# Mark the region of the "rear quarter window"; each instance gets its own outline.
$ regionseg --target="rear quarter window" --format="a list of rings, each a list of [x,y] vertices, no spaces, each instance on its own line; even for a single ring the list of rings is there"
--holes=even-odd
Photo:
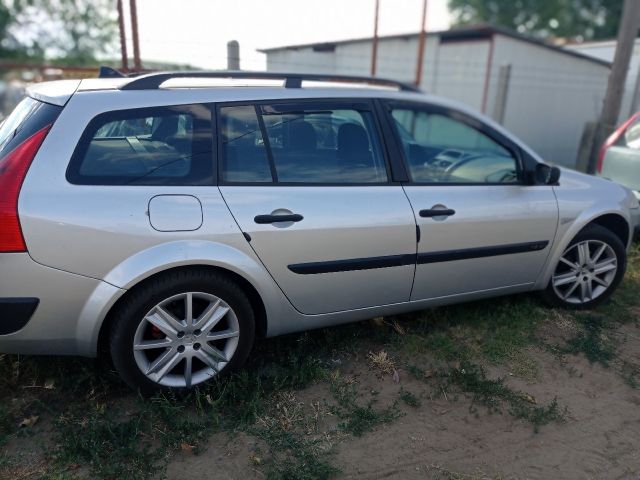
[[[109,185],[211,185],[214,181],[211,116],[211,108],[207,105],[186,105],[125,110],[104,113],[96,117],[89,123],[74,152],[67,173],[67,179],[74,184]]]
[[[57,118],[62,108],[58,106],[50,105],[28,97],[26,97],[18,104],[12,112],[0,125],[0,159],[4,158],[6,155],[28,138],[44,127],[52,125]]]

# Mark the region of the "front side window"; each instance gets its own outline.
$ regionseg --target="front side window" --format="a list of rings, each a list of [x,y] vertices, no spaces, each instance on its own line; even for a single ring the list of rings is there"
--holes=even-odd
[[[72,183],[122,185],[205,185],[213,183],[213,167],[211,125],[211,109],[205,105],[137,109],[106,113],[95,118],[88,126],[74,154],[68,173],[68,178]]]
[[[272,182],[298,184],[354,184],[385,183],[387,179],[386,166],[375,127],[373,115],[370,111],[343,106],[301,104],[294,106],[261,106],[257,109],[252,106],[225,107],[221,109],[223,169],[222,179],[231,182]]]
[[[461,184],[518,183],[517,161],[511,152],[490,137],[460,120],[444,115],[411,108],[394,108],[391,113],[405,154],[413,182],[420,183],[456,183]]]

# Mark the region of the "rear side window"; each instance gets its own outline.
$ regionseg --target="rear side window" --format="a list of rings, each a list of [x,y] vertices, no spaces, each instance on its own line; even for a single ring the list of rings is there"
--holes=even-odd
[[[0,125],[0,159],[2,158],[25,140],[44,127],[53,124],[62,109],[61,107],[43,103],[29,97],[26,97],[18,104],[12,112]]]
[[[210,107],[206,105],[188,105],[126,110],[105,113],[92,120],[84,133],[75,151],[67,173],[68,181],[77,184],[110,185],[211,185],[213,181],[213,169],[211,117]]]
[[[227,107],[221,108],[221,139],[224,162],[224,167],[222,171],[222,181],[245,183],[269,183],[273,181],[272,173],[268,156],[264,143],[255,106],[240,106],[238,107]]]
[[[378,184],[387,182],[387,171],[372,113],[365,106],[361,108],[349,104],[341,105],[303,103],[295,104],[225,107],[221,108],[222,140],[222,178],[224,182],[240,183],[321,184]]]

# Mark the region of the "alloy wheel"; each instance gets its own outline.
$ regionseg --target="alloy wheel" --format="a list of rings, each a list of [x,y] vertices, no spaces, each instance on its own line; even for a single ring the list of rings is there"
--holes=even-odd
[[[144,317],[135,332],[133,344],[135,362],[143,374],[153,382],[168,387],[191,387],[207,380],[219,373],[230,361],[237,348],[240,334],[238,318],[231,307],[221,299],[211,294],[199,292],[188,292],[172,296],[155,305]]]
[[[617,257],[611,246],[601,240],[585,240],[569,247],[561,257],[552,278],[553,289],[560,299],[566,302],[574,304],[583,304],[593,300],[605,293],[615,279],[618,266]]]

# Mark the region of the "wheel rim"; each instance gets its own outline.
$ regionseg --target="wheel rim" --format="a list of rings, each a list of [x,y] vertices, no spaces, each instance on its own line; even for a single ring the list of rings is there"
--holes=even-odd
[[[240,334],[237,316],[228,304],[214,295],[200,292],[187,292],[170,297],[157,304],[146,314],[136,330],[133,343],[134,357],[139,370],[153,382],[167,387],[191,387],[207,380],[219,373],[229,362],[236,350]]]
[[[559,261],[552,279],[552,283],[555,293],[564,301],[574,304],[582,304],[597,298],[607,291],[616,276],[617,268],[617,258],[615,252],[607,243],[597,240],[587,240],[571,246],[564,252]]]

